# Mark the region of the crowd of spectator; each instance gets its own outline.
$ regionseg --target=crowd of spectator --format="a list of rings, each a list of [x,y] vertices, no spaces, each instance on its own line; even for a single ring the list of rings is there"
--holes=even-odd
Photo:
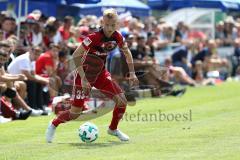
[[[49,105],[54,97],[67,93],[71,94],[71,88],[73,81],[73,74],[74,66],[71,62],[72,53],[83,40],[86,35],[90,34],[101,27],[101,19],[94,16],[86,16],[75,22],[73,17],[67,16],[62,19],[44,16],[39,10],[35,10],[27,16],[25,20],[21,22],[19,36],[17,38],[17,21],[8,12],[2,11],[0,17],[0,74],[1,114],[5,117],[14,119],[25,119],[29,116],[49,115]],[[217,82],[226,80],[229,76],[234,77],[240,76],[240,19],[235,20],[231,17],[227,17],[225,21],[219,22],[216,26],[215,40],[209,37],[203,33],[191,30],[190,27],[183,22],[179,22],[177,26],[172,26],[162,19],[157,19],[153,17],[142,19],[135,18],[131,16],[120,16],[119,30],[124,37],[131,51],[134,61],[135,70],[140,81],[140,88],[151,88],[153,96],[160,96],[164,94],[171,95],[178,95],[178,92],[173,92],[173,86],[176,84],[195,86],[204,85],[213,85]],[[128,70],[124,61],[124,57],[117,48],[108,55],[107,67],[115,79],[124,86],[127,80]],[[222,57],[218,55],[217,48],[220,46],[233,46],[235,49],[231,57]],[[159,53],[170,46],[173,46],[172,53],[167,57],[159,61]],[[126,86],[124,90],[129,90]]]

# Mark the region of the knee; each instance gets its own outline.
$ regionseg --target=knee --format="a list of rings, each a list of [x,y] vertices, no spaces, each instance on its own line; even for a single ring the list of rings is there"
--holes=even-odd
[[[123,95],[119,96],[121,95],[114,97],[114,100],[117,106],[123,106],[124,107],[125,106],[126,108],[127,104],[127,100],[125,96]]]
[[[78,118],[80,115],[80,113],[76,113],[70,112],[70,119],[74,120]]]
[[[26,83],[22,81],[20,81],[19,84],[20,89],[25,90],[27,89]]]
[[[73,105],[69,111],[70,113],[70,119],[77,119],[81,113],[82,112],[82,108],[73,107]]]

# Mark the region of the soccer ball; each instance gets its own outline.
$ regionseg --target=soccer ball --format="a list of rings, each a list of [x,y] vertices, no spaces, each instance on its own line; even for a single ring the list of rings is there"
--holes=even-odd
[[[80,138],[83,142],[90,143],[96,140],[98,137],[99,132],[97,126],[92,123],[88,122],[87,122],[83,124],[82,124],[79,129],[78,132]]]

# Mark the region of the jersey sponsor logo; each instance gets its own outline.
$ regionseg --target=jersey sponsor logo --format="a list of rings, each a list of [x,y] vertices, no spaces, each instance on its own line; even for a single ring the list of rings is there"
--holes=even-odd
[[[93,53],[99,56],[107,56],[109,54],[107,53],[102,53],[98,51],[97,51]]]
[[[89,46],[92,42],[88,36],[87,39],[86,37],[83,41],[83,43],[85,46]]]
[[[101,47],[103,50],[109,52],[107,51],[111,51],[116,48],[117,44],[117,42],[115,41],[107,41],[109,42],[104,42],[101,46]]]

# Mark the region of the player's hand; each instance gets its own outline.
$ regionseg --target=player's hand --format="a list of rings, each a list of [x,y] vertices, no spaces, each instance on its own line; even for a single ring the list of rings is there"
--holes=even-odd
[[[139,86],[139,82],[137,76],[136,77],[135,73],[130,73],[129,79],[129,83],[131,88]]]
[[[86,78],[82,78],[81,81],[82,87],[82,91],[84,95],[89,95],[91,90],[91,86],[87,79]]]
[[[18,75],[18,80],[21,81],[26,81],[27,79],[27,77],[25,75],[21,74]]]

